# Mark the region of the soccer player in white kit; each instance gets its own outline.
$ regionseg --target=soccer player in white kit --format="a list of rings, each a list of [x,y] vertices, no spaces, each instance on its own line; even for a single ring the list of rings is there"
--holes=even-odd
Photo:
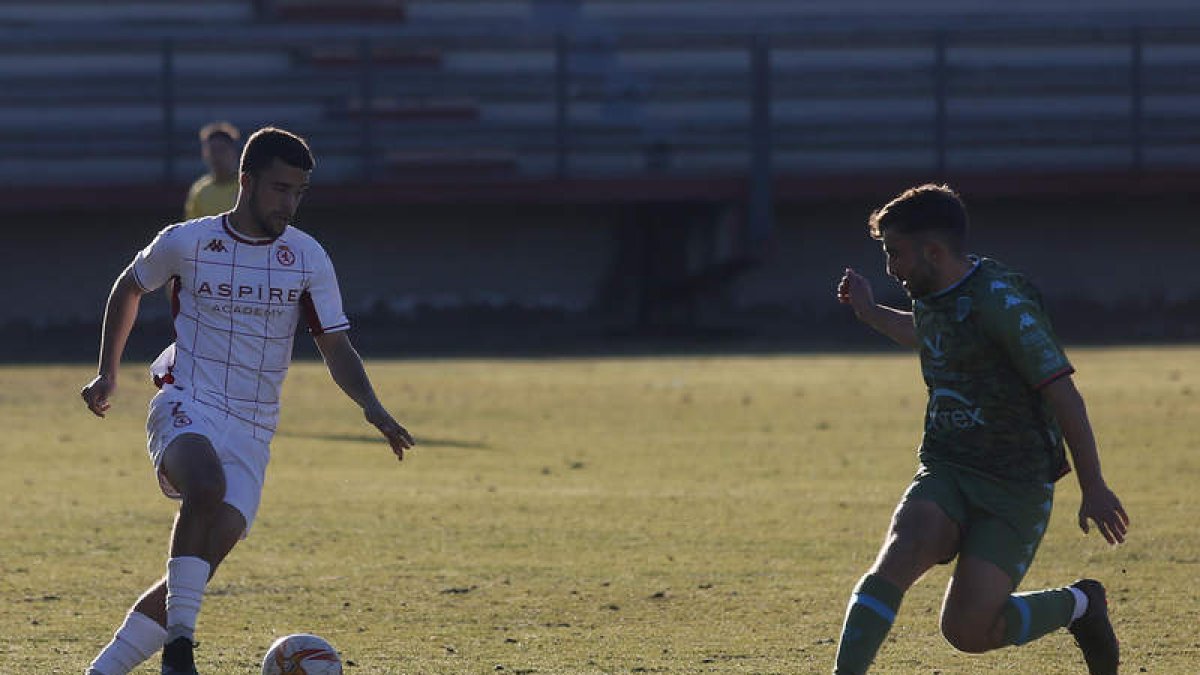
[[[362,409],[366,420],[379,429],[399,459],[415,441],[377,399],[359,356],[347,336],[348,325],[330,258],[312,237],[289,225],[306,190],[315,161],[304,140],[278,128],[263,128],[249,138],[241,158],[239,196],[232,212],[171,225],[162,231],[117,278],[107,302],[97,375],[80,393],[90,410],[102,418],[110,407],[123,350],[134,323],[141,296],[174,279],[173,311],[176,340],[151,367],[160,389],[150,403],[147,427],[149,452],[163,493],[181,501],[172,534],[166,575],[140,597],[113,638],[91,664],[87,675],[125,675],[163,648],[162,675],[197,675],[193,657],[195,627],[206,584],[219,564],[251,527],[258,507],[272,437],[277,424],[281,386],[289,366],[295,328],[304,319],[336,384]]]

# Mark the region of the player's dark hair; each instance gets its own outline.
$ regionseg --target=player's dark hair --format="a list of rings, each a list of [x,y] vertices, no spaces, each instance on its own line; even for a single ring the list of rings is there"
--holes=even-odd
[[[310,172],[315,165],[315,160],[308,145],[304,139],[288,131],[273,127],[265,127],[255,132],[249,137],[241,157],[240,172],[256,174],[270,166],[275,158],[291,166]]]
[[[227,141],[233,145],[240,141],[241,135],[240,131],[237,127],[230,123],[225,121],[216,121],[204,125],[199,131],[199,138],[201,142],[206,142],[211,139],[218,139]]]
[[[968,226],[968,219],[966,209],[959,195],[947,185],[924,184],[907,190],[871,214],[868,222],[871,236],[880,240],[886,230],[900,234],[931,234],[943,240],[957,253],[961,253],[964,248]]]

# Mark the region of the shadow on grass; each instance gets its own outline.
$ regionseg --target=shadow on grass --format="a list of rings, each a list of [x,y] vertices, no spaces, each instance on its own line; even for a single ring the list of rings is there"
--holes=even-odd
[[[276,437],[297,438],[338,442],[365,443],[382,443],[386,440],[380,434],[373,434],[302,432],[277,432]],[[417,436],[417,444],[416,449],[427,448],[452,448],[490,450],[491,446],[486,443],[475,441]]]

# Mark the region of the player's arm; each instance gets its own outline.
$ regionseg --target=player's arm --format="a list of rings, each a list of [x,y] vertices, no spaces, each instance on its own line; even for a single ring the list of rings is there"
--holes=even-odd
[[[387,439],[398,459],[403,459],[403,451],[415,445],[414,438],[386,410],[376,396],[361,359],[344,330],[316,335],[314,339],[335,382],[348,396],[363,409],[366,420],[377,428]]]
[[[840,303],[850,305],[858,319],[865,324],[903,346],[915,349],[919,346],[912,313],[876,303],[870,282],[864,277],[848,267],[838,285],[837,298]]]
[[[109,399],[117,388],[117,376],[124,348],[137,316],[141,296],[145,293],[134,277],[132,265],[123,271],[114,284],[107,301],[102,332],[97,376],[81,390],[81,395],[87,406],[95,415],[103,417],[111,405]]]
[[[1041,391],[1058,421],[1070,451],[1082,495],[1082,501],[1079,513],[1079,525],[1085,533],[1089,531],[1088,520],[1094,521],[1099,531],[1110,544],[1124,542],[1129,519],[1120,501],[1106,484],[1102,474],[1097,446],[1087,413],[1085,404],[1070,375],[1064,375],[1044,386]]]

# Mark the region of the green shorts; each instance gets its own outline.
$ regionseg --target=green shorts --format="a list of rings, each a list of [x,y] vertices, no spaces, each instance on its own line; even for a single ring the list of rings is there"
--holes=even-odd
[[[999,480],[966,468],[941,463],[933,465],[922,464],[901,501],[926,500],[934,502],[959,526],[962,537],[958,555],[971,555],[995,564],[1010,575],[1015,590],[1026,573],[1049,523],[1053,503],[1054,483],[1020,483]]]

